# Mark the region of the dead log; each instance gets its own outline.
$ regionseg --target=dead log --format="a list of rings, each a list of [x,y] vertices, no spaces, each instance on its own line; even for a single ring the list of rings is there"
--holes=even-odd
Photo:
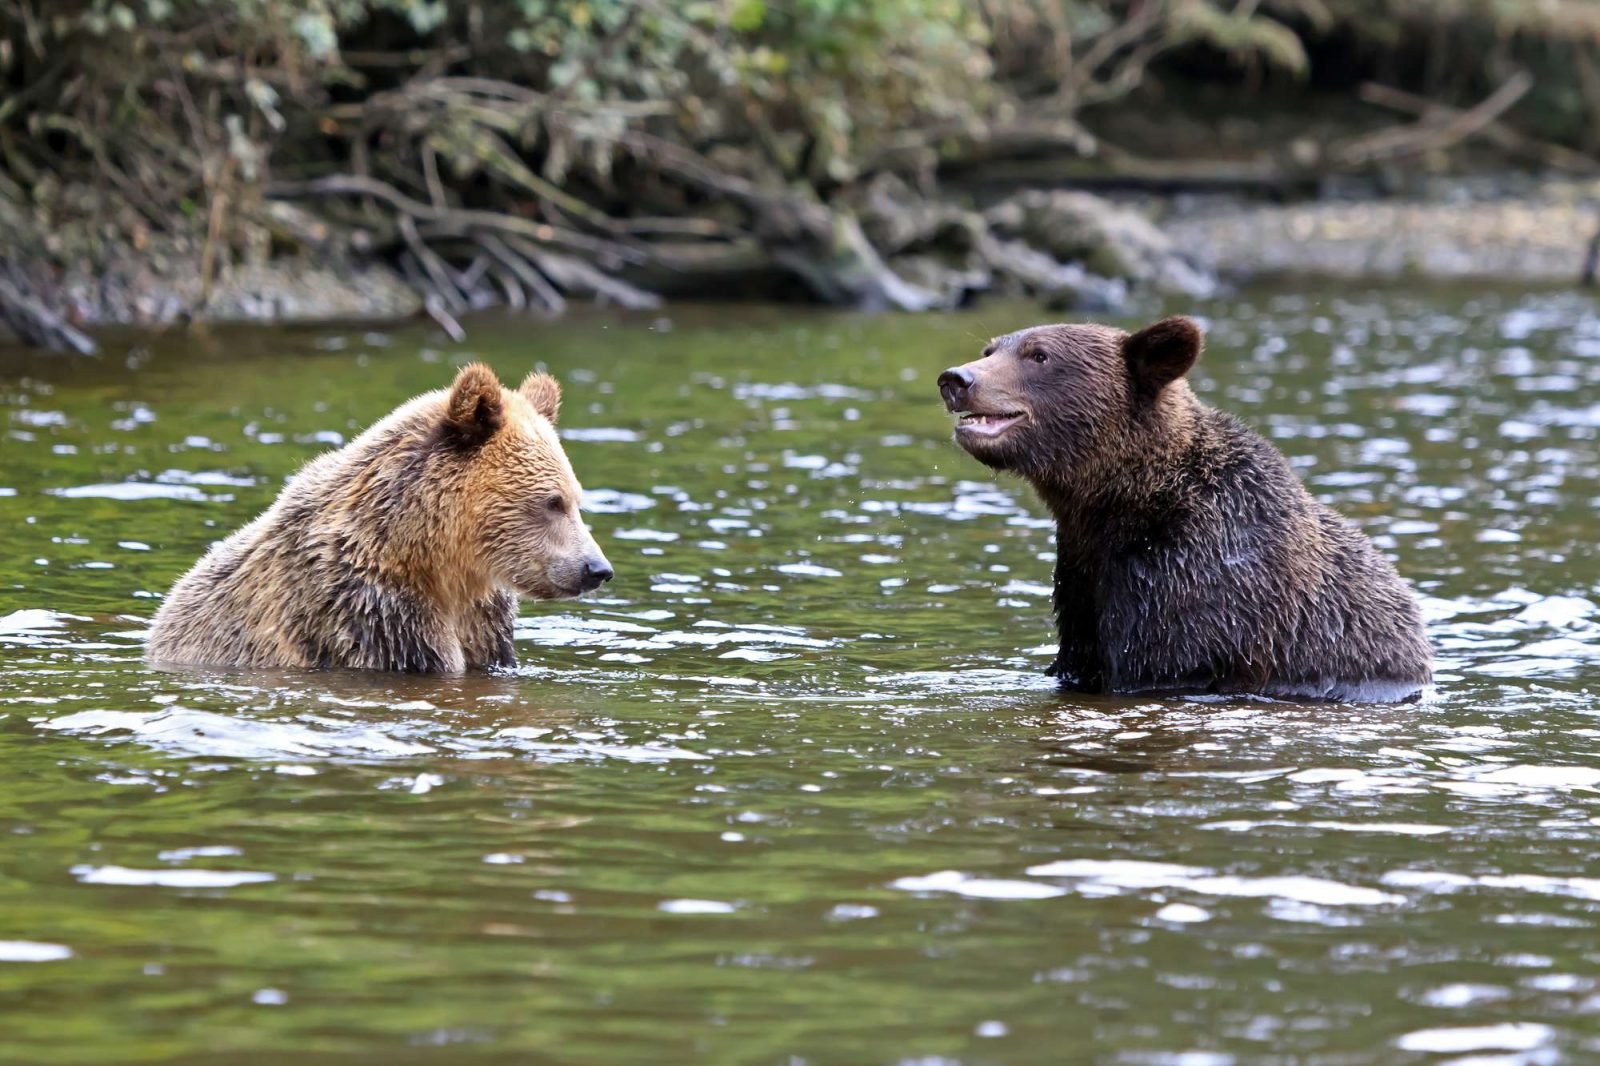
[[[1537,162],[1555,169],[1585,175],[1600,173],[1600,161],[1584,153],[1521,133],[1496,120],[1481,123],[1473,132],[1476,136],[1512,155]],[[1458,110],[1392,87],[1370,82],[1362,85],[1358,93],[1362,100],[1373,105],[1417,116],[1436,116],[1441,122],[1462,113]]]
[[[505,242],[536,265],[543,274],[567,292],[590,296],[601,301],[614,303],[631,310],[656,308],[661,304],[658,296],[605,273],[582,259],[539,248],[513,235],[507,235]]]
[[[886,144],[860,168],[864,174],[876,171],[915,172],[931,167],[943,171],[959,171],[1002,161],[1045,157],[1088,158],[1098,154],[1098,140],[1081,125],[1071,119],[1021,119],[1013,122],[985,124],[944,124],[910,132]]]
[[[943,301],[938,294],[908,282],[887,266],[851,214],[842,213],[835,216],[833,244],[825,255],[809,254],[799,249],[779,249],[774,256],[776,261],[787,266],[805,281],[820,298],[829,303],[844,304],[875,310],[925,311],[941,305]]]
[[[445,305],[438,292],[430,292],[424,298],[423,306],[426,313],[455,343],[462,343],[466,338],[466,333]]]
[[[1528,73],[1519,71],[1482,101],[1467,110],[1434,111],[1413,126],[1394,130],[1386,130],[1360,138],[1335,149],[1330,154],[1330,162],[1342,169],[1358,169],[1376,162],[1420,156],[1452,147],[1480,133],[1531,90],[1535,81]]]
[[[649,291],[670,296],[702,296],[708,293],[721,293],[729,296],[770,291],[777,287],[786,273],[775,264],[770,253],[760,240],[747,236],[728,241],[706,242],[690,241],[653,243],[651,260],[647,263],[627,266],[620,274],[624,279]]]
[[[75,351],[83,355],[97,355],[99,350],[93,340],[67,322],[38,299],[29,296],[8,280],[0,277],[0,319],[25,344],[54,351]]]
[[[481,234],[476,238],[484,248],[504,269],[501,283],[508,293],[508,300],[513,307],[520,308],[525,301],[524,290],[530,292],[542,302],[547,313],[558,314],[566,309],[566,301],[560,293],[534,265],[515,252],[497,237],[491,234]]]
[[[998,162],[949,176],[940,183],[947,188],[972,191],[1009,192],[1024,188],[1052,188],[1069,187],[1090,190],[1124,190],[1157,193],[1200,192],[1232,192],[1276,196],[1315,192],[1321,175],[1312,170],[1267,157],[1250,160],[1220,160],[1152,159],[1119,152],[1090,158],[1056,157]]]
[[[609,240],[507,214],[484,210],[440,208],[413,199],[386,182],[358,175],[335,175],[306,182],[282,182],[267,186],[266,193],[271,198],[344,197],[369,197],[386,203],[391,209],[420,223],[430,223],[434,233],[448,231],[459,236],[473,230],[513,234],[558,249],[590,254],[606,262],[637,262],[647,258],[647,253],[632,244]]]
[[[1592,289],[1596,284],[1597,274],[1600,270],[1600,227],[1597,227],[1588,244],[1579,280],[1579,286]]]

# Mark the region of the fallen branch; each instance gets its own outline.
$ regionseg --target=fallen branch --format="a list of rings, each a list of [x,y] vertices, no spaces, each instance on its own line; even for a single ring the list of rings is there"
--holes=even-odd
[[[1313,189],[1320,176],[1316,172],[1268,158],[1251,160],[1153,159],[1122,152],[1110,153],[1103,151],[1095,157],[1040,158],[994,163],[949,177],[944,183],[947,187],[1009,191],[1021,188],[1049,188],[1118,189],[1163,193],[1189,191],[1242,192],[1282,195],[1300,188]]]
[[[480,234],[477,239],[484,249],[502,265],[515,281],[521,283],[511,291],[525,289],[530,291],[543,302],[546,310],[555,315],[565,309],[566,301],[562,296],[538,270],[524,258],[518,255],[499,238],[491,234]],[[519,290],[517,300],[526,299]]]
[[[1047,157],[1086,158],[1097,154],[1098,140],[1078,122],[1067,119],[1024,119],[1013,122],[976,125],[947,123],[909,132],[888,143],[862,166],[864,174],[879,170],[906,171],[930,163],[942,170],[956,170],[987,165],[998,161]]]
[[[567,291],[615,303],[629,309],[652,309],[660,305],[660,297],[604,273],[585,261],[536,247],[514,236],[508,236],[505,242],[535,263],[544,274]]]
[[[462,343],[466,338],[466,333],[459,323],[445,306],[438,293],[429,293],[424,297],[423,306],[425,311],[455,343]]]
[[[1450,110],[1441,124],[1429,121],[1428,116],[1414,126],[1396,130],[1387,130],[1355,141],[1333,151],[1330,156],[1335,165],[1354,169],[1380,161],[1419,156],[1451,147],[1477,134],[1507,111],[1534,86],[1533,77],[1520,70],[1482,101],[1465,111]]]
[[[827,242],[832,238],[831,213],[821,204],[787,192],[775,192],[723,171],[697,152],[653,135],[629,129],[612,137],[598,136],[596,140],[606,140],[627,151],[637,160],[654,166],[664,173],[755,210],[765,225],[785,237]]]
[[[448,267],[422,240],[412,219],[407,216],[401,216],[398,222],[399,230],[407,246],[431,284],[430,289],[426,295],[434,298],[440,306],[450,311],[457,311],[469,306],[470,294],[459,288]]]
[[[1600,227],[1597,227],[1588,244],[1579,279],[1579,286],[1587,288],[1593,288],[1597,280],[1597,273],[1600,273]]]
[[[1569,148],[1523,134],[1493,119],[1478,124],[1473,134],[1515,156],[1532,160],[1553,168],[1580,174],[1600,174],[1600,160]],[[1401,90],[1375,83],[1364,83],[1359,90],[1360,98],[1367,103],[1408,114],[1425,117],[1432,116],[1444,121],[1463,112]]]
[[[0,319],[26,344],[55,351],[72,350],[84,355],[96,355],[98,350],[94,341],[68,323],[38,300],[28,296],[8,280],[0,278]]]
[[[314,197],[365,196],[382,201],[397,211],[419,222],[431,223],[463,235],[473,229],[517,235],[544,245],[583,252],[619,262],[644,262],[648,257],[647,253],[634,246],[591,236],[506,214],[474,209],[438,208],[413,199],[386,182],[362,175],[335,175],[311,181],[273,183],[266,188],[267,197],[285,199]]]

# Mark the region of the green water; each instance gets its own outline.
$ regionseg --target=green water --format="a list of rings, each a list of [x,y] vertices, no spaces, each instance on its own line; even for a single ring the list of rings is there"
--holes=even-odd
[[[1050,528],[1023,488],[994,478],[951,446],[933,377],[1037,312],[996,306],[947,317],[862,317],[789,309],[675,308],[666,316],[477,321],[460,348],[419,327],[227,330],[206,339],[111,337],[99,362],[0,352],[0,1063],[1125,1063],[1140,1066],[1450,1062],[1497,1066],[1600,1062],[1600,617],[1600,314],[1574,295],[1351,290],[1318,298],[1259,291],[1205,305],[1212,336],[1196,387],[1273,438],[1317,493],[1363,524],[1422,591],[1439,656],[1436,686],[1418,706],[1338,707],[1074,697],[1048,685]],[[146,667],[139,651],[158,597],[209,543],[258,513],[300,463],[480,356],[513,381],[540,362],[564,379],[567,444],[617,579],[597,599],[523,607],[516,673],[445,680],[358,674],[211,674]]]

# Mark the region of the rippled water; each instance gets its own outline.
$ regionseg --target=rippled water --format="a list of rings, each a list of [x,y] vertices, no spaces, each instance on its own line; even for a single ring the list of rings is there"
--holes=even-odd
[[[1025,491],[955,452],[931,380],[990,336],[1036,319],[1026,307],[912,318],[719,308],[650,316],[479,323],[461,350],[410,327],[231,331],[205,339],[114,339],[98,363],[0,353],[0,1061],[780,1063],[1546,1063],[1600,1061],[1600,616],[1600,315],[1568,294],[1354,291],[1317,297],[1261,291],[1207,305],[1212,339],[1196,385],[1278,442],[1316,493],[1363,524],[1422,591],[1439,656],[1437,685],[1418,706],[1347,707],[1062,696],[1046,680],[1051,529]],[[598,600],[524,607],[515,674],[444,680],[353,674],[209,674],[145,667],[140,640],[161,592],[212,541],[263,509],[295,467],[472,358],[488,358],[510,379],[542,360],[567,383],[564,433],[617,579]]]

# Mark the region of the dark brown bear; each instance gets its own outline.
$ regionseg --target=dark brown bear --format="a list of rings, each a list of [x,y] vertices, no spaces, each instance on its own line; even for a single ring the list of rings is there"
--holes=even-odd
[[[1058,549],[1053,598],[1061,645],[1051,673],[1073,688],[1088,692],[1257,694],[1298,699],[1390,701],[1414,698],[1430,679],[1430,650],[1413,592],[1361,532],[1308,494],[1278,450],[1235,418],[1200,403],[1182,378],[1202,352],[1202,331],[1188,318],[1169,318],[1134,334],[1098,325],[1046,325],[1001,336],[985,348],[981,359],[942,372],[938,383],[947,407],[959,415],[954,439],[977,460],[1030,482],[1056,519]]]

